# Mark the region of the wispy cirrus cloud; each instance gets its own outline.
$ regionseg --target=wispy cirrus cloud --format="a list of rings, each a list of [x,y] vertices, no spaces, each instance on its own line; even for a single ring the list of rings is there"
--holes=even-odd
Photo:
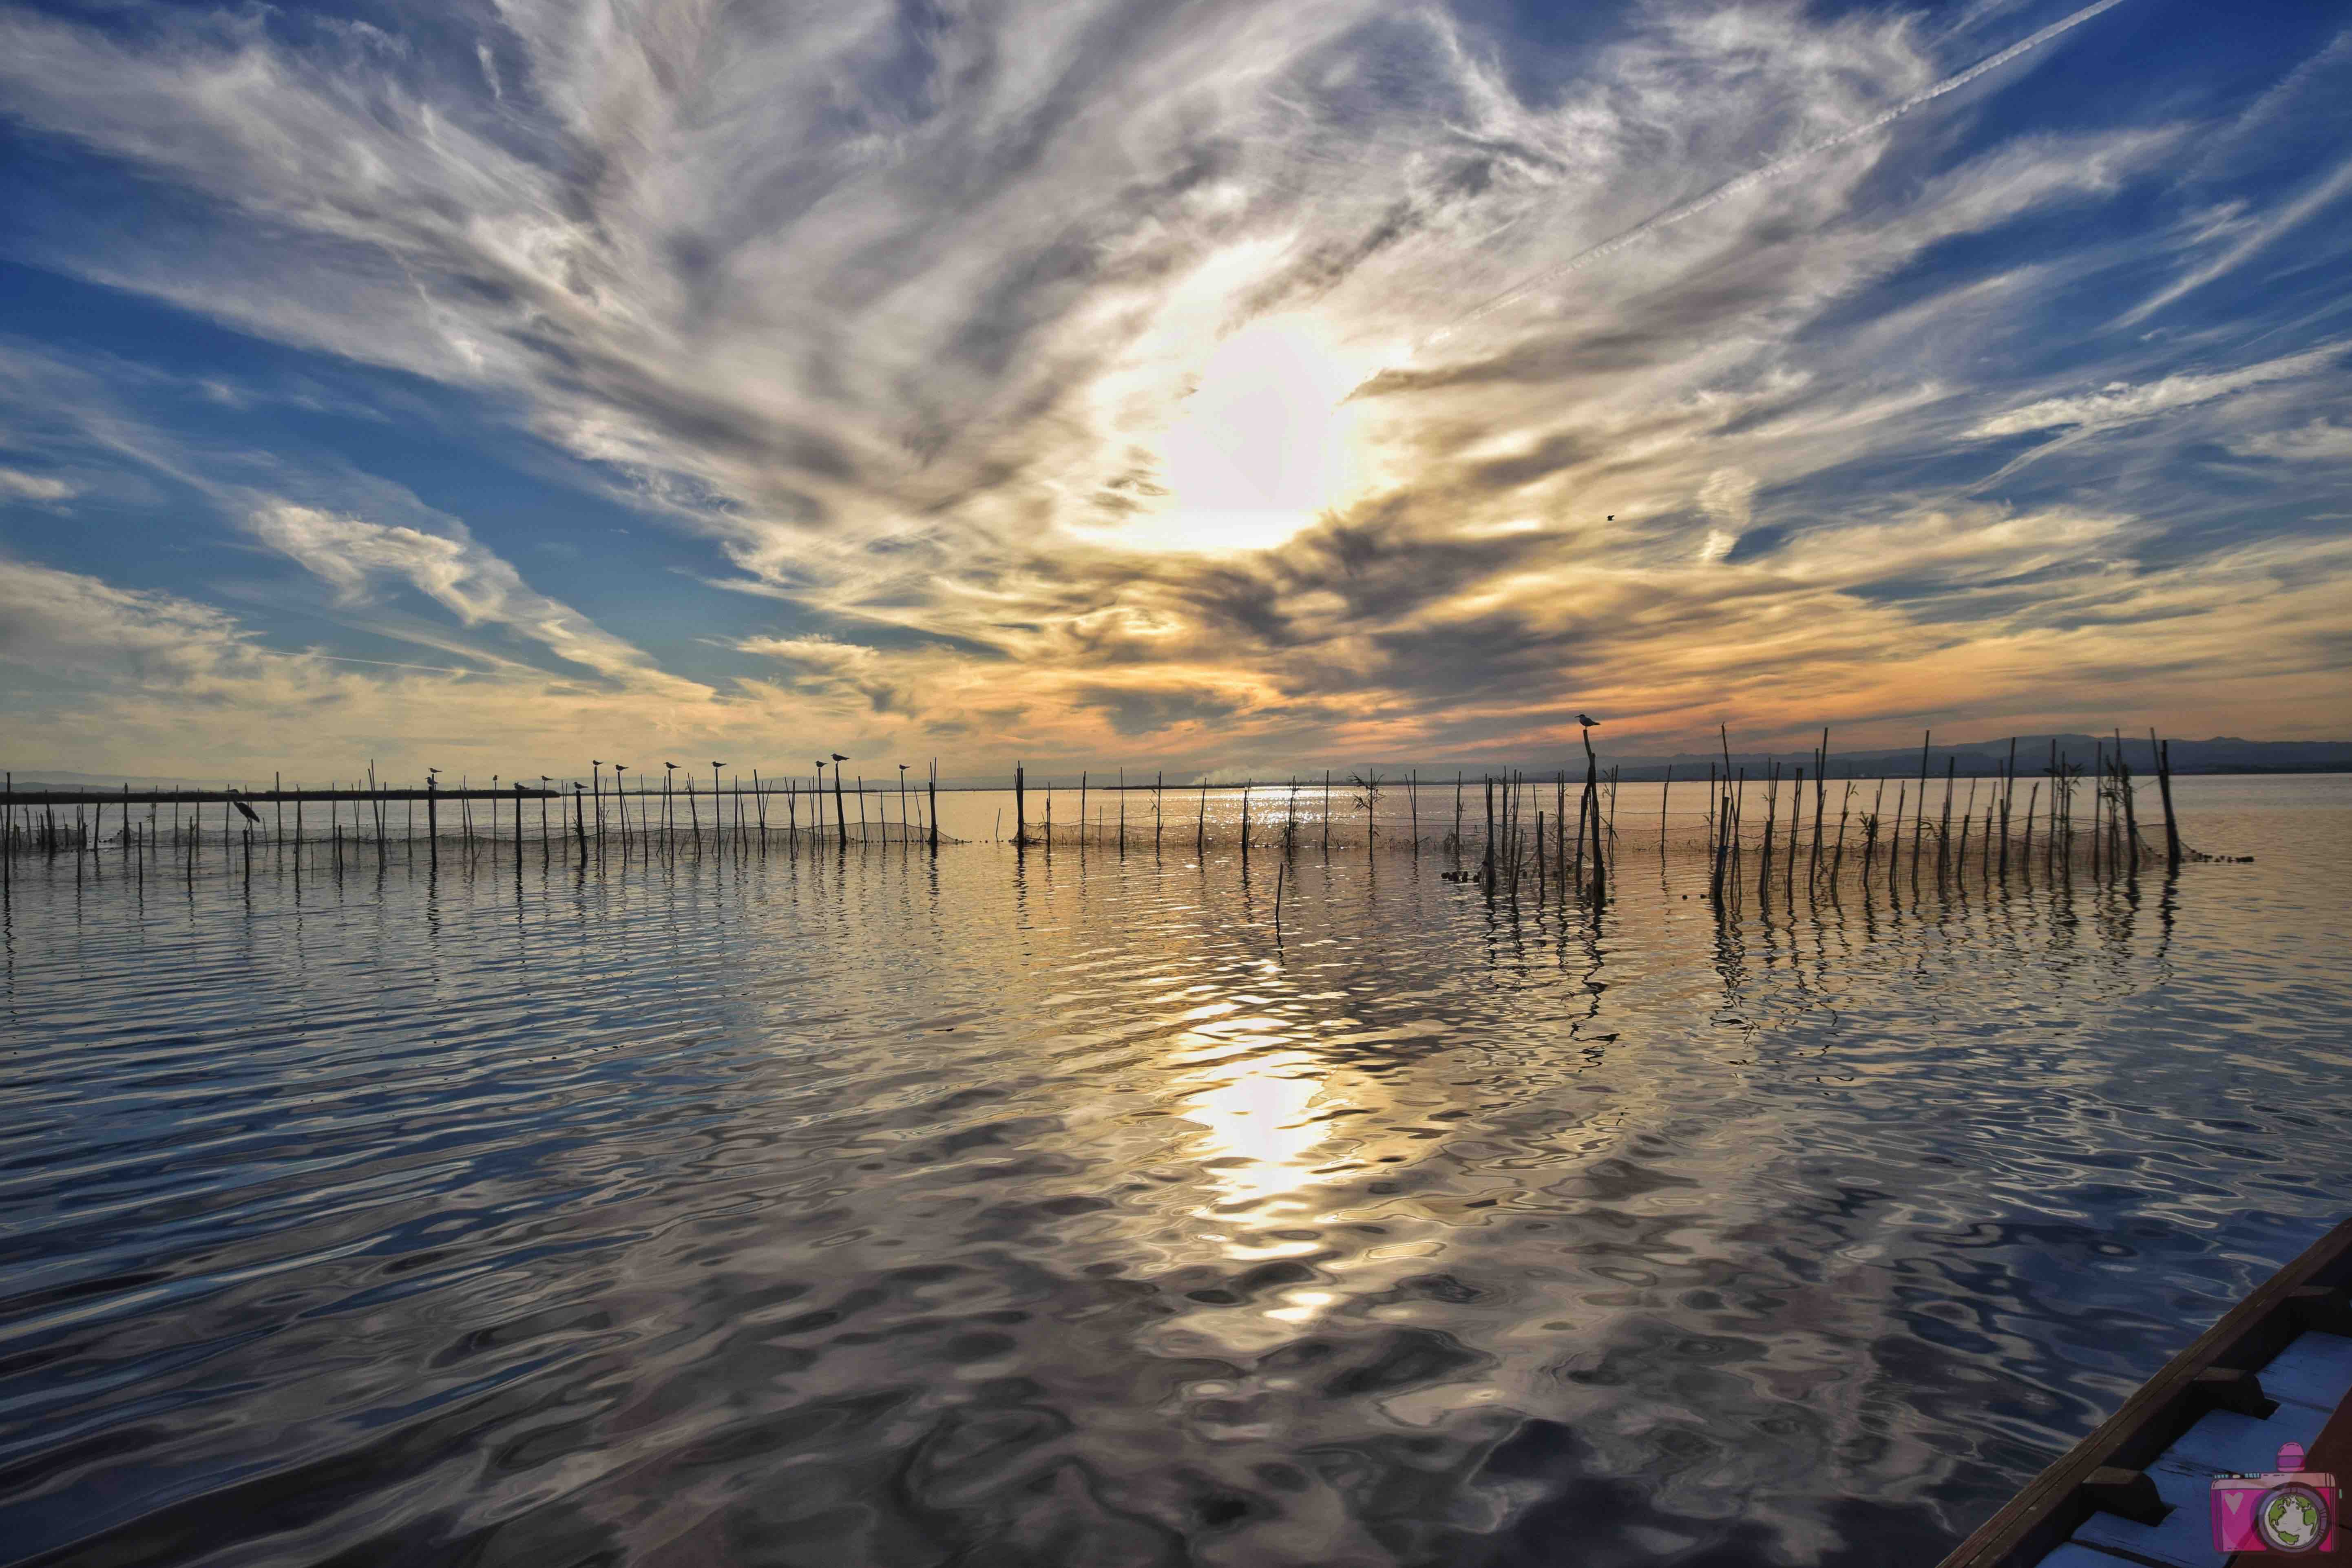
[[[2092,392],[2042,400],[1979,423],[1968,432],[1972,437],[1988,438],[2058,428],[2100,429],[2153,417],[2179,409],[2189,408],[2258,386],[2310,376],[2341,358],[2343,348],[2332,346],[2220,373],[2185,373],[2137,385],[2116,382]]]
[[[79,493],[79,487],[68,481],[55,478],[32,474],[10,468],[0,467],[0,493],[37,502],[54,502],[67,500]]]
[[[2241,457],[2324,456],[2311,403],[2344,395],[2340,354],[2192,324],[2280,235],[2341,250],[2326,177],[2248,184],[2267,147],[2324,121],[2347,61],[2282,61],[2258,101],[2218,121],[2186,110],[1990,125],[1984,97],[2112,19],[2037,4],[1971,13],[1966,54],[1902,8],[1630,5],[1574,54],[1544,55],[1442,5],[1056,3],[773,16],[722,7],[521,5],[395,37],[293,16],[137,10],[131,24],[14,12],[0,19],[0,100],[19,122],[175,190],[136,237],[51,217],[37,243],[47,262],[286,344],[462,390],[587,465],[708,555],[691,574],[778,611],[759,632],[604,627],[533,586],[457,512],[283,473],[231,479],[236,526],[324,583],[353,618],[411,593],[462,631],[497,632],[625,688],[713,707],[793,702],[894,735],[960,733],[980,709],[1030,754],[1147,740],[1181,750],[1536,745],[1564,732],[1563,685],[1668,734],[1737,687],[1758,721],[1916,710],[1875,667],[1910,648],[2045,644],[2049,604],[2179,604],[2221,626],[2237,614],[2184,591],[2201,563],[2248,542],[2217,522],[2230,502],[2159,448],[2187,434]],[[740,661],[727,679],[674,673],[644,647],[684,641]],[[2132,624],[2111,617],[2074,644],[2103,668],[2127,667]],[[1956,72],[2072,17],[2074,30],[1946,92]],[[2109,334],[2121,276],[2154,331]],[[1759,648],[1789,680],[1769,701],[1740,675]],[[2025,458],[1984,458],[1988,440],[2048,433]]]
[[[446,519],[440,531],[377,522],[275,498],[253,501],[244,521],[256,538],[298,563],[334,587],[345,603],[362,602],[377,584],[388,580],[413,587],[451,613],[464,626],[497,625],[543,646],[560,658],[594,671],[647,697],[708,698],[708,689],[662,672],[637,648],[595,626],[577,611],[530,588],[515,566],[477,543],[460,523]]]

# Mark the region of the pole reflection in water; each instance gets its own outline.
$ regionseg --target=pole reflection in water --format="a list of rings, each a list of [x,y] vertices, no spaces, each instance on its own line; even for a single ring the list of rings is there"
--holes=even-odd
[[[1932,1561],[2236,1296],[2334,1219],[2352,1179],[2339,952],[2352,869],[2343,803],[2228,825],[2254,866],[2188,866],[2177,879],[1903,874],[1849,851],[1847,877],[1731,877],[1718,910],[1705,851],[1670,847],[1658,878],[1622,877],[1606,905],[1444,880],[1444,854],[1295,852],[1099,855],[719,837],[704,853],[394,857],[372,877],[264,875],[212,856],[152,899],[142,879],[20,861],[1,913],[0,1491],[15,1552],[35,1561],[656,1561],[1244,1564]],[[1279,947],[1266,855],[1286,879]]]

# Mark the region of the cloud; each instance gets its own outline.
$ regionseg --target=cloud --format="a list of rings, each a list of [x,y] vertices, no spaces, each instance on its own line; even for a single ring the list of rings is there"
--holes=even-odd
[[[2352,159],[2346,159],[2298,197],[2271,215],[2249,226],[2238,241],[2210,261],[2194,268],[2170,285],[2154,294],[2120,318],[2118,325],[2134,326],[2174,301],[2239,268],[2352,190]]]
[[[0,496],[13,496],[38,502],[53,502],[69,499],[79,492],[79,486],[57,479],[35,475],[0,466]]]
[[[2324,420],[2314,420],[2299,427],[2249,437],[2229,443],[2229,449],[2238,455],[2276,458],[2284,460],[2318,462],[2352,460],[2352,426],[2336,424]]]
[[[700,697],[708,689],[660,671],[639,649],[597,627],[578,611],[531,590],[513,565],[477,543],[455,520],[446,520],[437,533],[405,525],[387,525],[277,499],[266,499],[252,507],[245,521],[252,534],[334,586],[345,603],[358,603],[380,582],[403,583],[440,605],[467,626],[497,625],[542,646],[560,658],[649,695]]]
[[[102,664],[110,669],[125,664],[142,675],[192,682],[249,664],[260,656],[247,633],[221,610],[167,593],[124,589],[87,575],[0,557],[0,658],[30,664],[71,665]]]
[[[1925,98],[1958,68],[1906,14],[1759,5],[1639,8],[1598,44],[1541,60],[1438,6],[1022,0],[991,9],[845,4],[781,21],[759,9],[518,3],[437,14],[400,46],[265,15],[139,10],[136,27],[17,11],[0,19],[0,100],[17,121],[169,187],[134,235],[58,216],[38,229],[45,262],[297,346],[437,382],[562,448],[703,554],[677,580],[736,590],[704,647],[756,661],[740,678],[688,680],[645,651],[697,640],[586,615],[540,592],[463,521],[398,489],[282,454],[232,464],[125,418],[81,423],[81,438],[184,481],[331,592],[345,621],[394,626],[402,605],[674,704],[680,722],[763,724],[782,714],[871,735],[960,734],[1044,756],[1151,737],[1194,751],[1535,745],[1569,733],[1560,702],[1587,700],[1663,732],[1735,700],[1757,717],[1906,713],[1974,668],[1998,689],[2070,691],[2139,647],[2110,614],[2243,627],[2244,614],[2193,592],[2204,563],[2238,545],[2163,453],[2183,415],[2241,456],[2323,455],[2326,433],[2249,434],[2341,374],[2336,347],[2244,363],[2217,338],[2123,340],[2080,308],[2130,277],[2185,278],[2279,220],[2168,183],[2210,125],[2124,116],[2065,133],[2009,132],[1973,93]],[[1221,552],[1176,551],[1208,409],[1244,405],[1202,383],[1275,320],[1302,324],[1304,400],[1339,397],[1327,458]],[[523,543],[458,505],[518,560],[567,549],[566,584],[600,565],[589,539]],[[2274,210],[2322,235],[2328,174]],[[2045,431],[2030,473],[1970,443]],[[1948,679],[1917,673],[1922,649],[1975,648]],[[2160,246],[2118,226],[2161,207]],[[1803,179],[1748,179],[1799,154]]]
[[[1981,439],[2072,426],[2091,430],[2109,428],[2207,403],[2271,383],[2311,375],[2334,363],[2344,351],[2332,346],[2222,373],[2183,373],[2137,386],[2116,382],[2091,393],[2044,399],[1976,424],[1967,434]]]
[[[782,666],[793,688],[803,692],[834,696],[854,695],[874,714],[887,714],[906,711],[913,702],[911,676],[902,669],[895,674],[892,667],[915,661],[887,659],[880,650],[821,636],[789,637],[761,636],[738,640],[730,646]]]

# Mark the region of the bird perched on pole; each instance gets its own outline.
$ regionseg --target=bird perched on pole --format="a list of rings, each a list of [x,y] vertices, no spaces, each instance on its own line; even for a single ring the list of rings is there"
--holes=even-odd
[[[1578,723],[1586,728],[1598,727],[1601,721],[1586,714],[1580,712],[1577,716]]]
[[[226,792],[228,798],[244,818],[248,822],[258,826],[260,819],[250,805],[242,798],[240,793],[234,788]]]

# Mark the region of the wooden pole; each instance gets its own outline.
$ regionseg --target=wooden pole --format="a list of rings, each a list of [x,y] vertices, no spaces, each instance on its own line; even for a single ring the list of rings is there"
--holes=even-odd
[[[1801,813],[1804,797],[1805,769],[1796,768],[1792,784],[1791,800],[1790,836],[1786,864],[1784,868],[1784,896],[1792,903],[1794,866],[1798,854],[1801,824]]]
[[[1591,745],[1589,729],[1580,731],[1588,761],[1586,794],[1591,801],[1591,897],[1594,908],[1597,911],[1605,899],[1607,877],[1604,848],[1602,844],[1596,754]]]
[[[929,764],[928,786],[929,804],[928,832],[929,847],[935,852],[939,847],[939,835],[937,804],[937,760],[932,758]]]
[[[2024,823],[2020,852],[2020,867],[2030,879],[2032,839],[2041,785],[2037,781],[2030,789],[2028,812]]]
[[[1931,731],[1924,731],[1919,780],[1921,790],[1920,801],[1915,815],[1912,850],[1912,875],[1916,881],[1921,851],[1926,815]]]
[[[2015,771],[2016,738],[2012,736],[2008,761],[2004,769],[2000,804],[2000,844],[1999,854],[1999,868],[2001,879],[2006,879],[2011,826],[2011,815]]]
[[[2183,853],[2178,830],[2171,785],[2171,773],[2168,758],[2168,742],[2158,742],[2152,728],[2151,742],[2154,752],[2165,817],[2168,870],[2176,872],[2181,864]]]
[[[1483,779],[1486,807],[1486,831],[1481,866],[1481,881],[1491,896],[1494,886],[1495,847],[1495,795],[1493,779],[1489,776]]]
[[[1907,782],[1898,782],[1898,797],[1895,823],[1894,836],[1890,843],[1888,883],[1891,900],[1898,889],[1898,869],[1901,860],[1900,827],[1906,799]]]
[[[1817,755],[1815,773],[1815,812],[1811,850],[1809,876],[1818,876],[1823,846],[1823,814],[1825,803],[1825,785],[1829,759],[1829,729],[1824,727],[1822,744]]]
[[[1948,776],[1940,819],[1937,871],[1939,881],[1944,875],[1948,862],[1951,845],[1950,831],[1951,814],[1955,793],[1957,755],[1948,758]]]
[[[1841,805],[1841,816],[1830,868],[1833,893],[1842,868],[1843,847],[1846,837],[1851,805],[1855,787],[1853,780],[1850,777],[1846,780]]]
[[[1016,805],[1016,831],[1013,841],[1016,847],[1024,847],[1029,843],[1025,823],[1025,771],[1023,763],[1016,762],[1015,787]]]

